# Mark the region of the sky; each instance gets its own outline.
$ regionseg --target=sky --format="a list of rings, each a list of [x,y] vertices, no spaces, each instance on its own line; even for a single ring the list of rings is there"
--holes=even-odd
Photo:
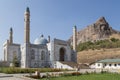
[[[120,7],[120,0],[0,0],[0,59],[3,59],[3,44],[8,38],[9,40],[9,31],[11,26],[13,29],[13,38],[14,43],[18,43],[22,45],[24,41],[24,13],[26,9],[26,7],[29,7],[30,9],[30,42],[33,43],[36,38],[41,36],[42,34],[47,38],[49,34],[50,35],[52,39],[57,38],[57,39],[68,40],[69,38],[72,34],[72,30],[73,26],[77,26],[78,31],[85,28],[86,26],[91,24],[93,23],[102,16],[104,16],[109,24],[112,28],[117,30],[120,31]]]

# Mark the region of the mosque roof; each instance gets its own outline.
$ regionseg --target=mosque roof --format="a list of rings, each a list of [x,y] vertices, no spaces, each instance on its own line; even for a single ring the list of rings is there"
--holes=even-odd
[[[103,59],[105,60],[96,61],[99,63],[118,63],[119,62],[120,64],[120,59]]]
[[[43,34],[41,37],[35,39],[34,44],[39,44],[37,45],[41,44],[46,45],[48,42],[49,41],[45,38],[44,38]]]

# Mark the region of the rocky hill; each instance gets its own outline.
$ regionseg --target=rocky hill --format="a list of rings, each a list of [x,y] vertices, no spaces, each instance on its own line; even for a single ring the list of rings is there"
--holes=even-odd
[[[114,34],[114,35],[119,34],[120,34],[120,32],[113,29],[112,28],[109,24],[105,19],[106,18],[102,17],[100,18],[94,23],[88,26],[82,30],[78,31],[77,36],[78,34],[77,39],[77,43],[79,44],[80,42],[93,41],[91,42],[98,40],[102,40],[107,39]],[[71,42],[72,42],[72,37],[68,40]]]
[[[95,62],[96,61],[104,59],[111,59],[116,58],[120,58],[120,48],[110,48],[112,49],[107,49],[93,50],[87,50],[79,52],[78,51],[77,59],[78,63],[86,63],[90,64]]]
[[[77,32],[77,43],[79,44],[81,42],[85,42],[90,41],[94,42],[95,41],[114,38],[120,39],[120,32],[116,30],[112,29],[112,28],[109,24],[104,17],[100,17],[96,22],[84,28],[84,29]],[[120,48],[108,48],[110,49],[100,48],[102,49],[97,49],[91,50],[93,49],[85,50],[78,52],[77,59],[78,63],[86,63],[90,64],[98,60],[109,58],[120,58]],[[72,44],[72,36],[69,40]]]

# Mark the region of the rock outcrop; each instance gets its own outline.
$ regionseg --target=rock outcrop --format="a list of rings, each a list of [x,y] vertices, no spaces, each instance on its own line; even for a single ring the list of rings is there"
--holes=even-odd
[[[113,29],[112,28],[105,19],[106,18],[103,17],[99,18],[96,22],[91,25],[87,26],[85,29],[78,31],[77,36],[77,43],[79,44],[81,42],[91,41],[94,42],[94,41],[107,39],[113,34],[119,34],[120,32]],[[72,37],[68,40],[71,42],[72,42]]]

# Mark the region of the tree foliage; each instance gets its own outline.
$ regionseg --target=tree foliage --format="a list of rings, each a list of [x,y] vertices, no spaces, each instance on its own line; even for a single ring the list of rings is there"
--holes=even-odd
[[[15,67],[19,67],[19,63],[18,59],[16,55],[14,55],[13,60],[13,66]]]

